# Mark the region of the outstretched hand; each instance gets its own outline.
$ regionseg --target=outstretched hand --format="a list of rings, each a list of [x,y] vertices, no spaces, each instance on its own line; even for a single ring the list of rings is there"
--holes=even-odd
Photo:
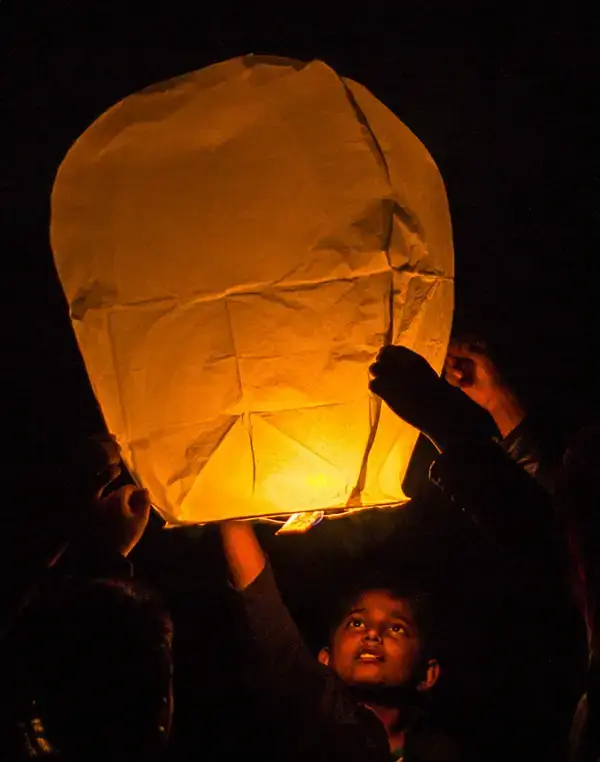
[[[451,391],[423,357],[411,350],[401,346],[387,346],[382,349],[370,370],[373,377],[370,386],[371,391],[381,398],[397,415],[429,437],[438,448],[443,449],[454,424],[454,402],[451,397]]]

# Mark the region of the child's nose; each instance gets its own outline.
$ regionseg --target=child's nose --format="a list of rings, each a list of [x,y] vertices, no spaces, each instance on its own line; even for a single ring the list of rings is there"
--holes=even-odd
[[[381,642],[381,636],[378,630],[372,627],[373,628],[369,628],[365,634],[365,641],[374,642]]]

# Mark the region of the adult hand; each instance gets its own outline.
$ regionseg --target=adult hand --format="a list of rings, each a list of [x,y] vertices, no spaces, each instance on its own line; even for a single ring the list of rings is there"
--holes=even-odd
[[[485,345],[481,343],[451,342],[449,347],[444,370],[444,374],[448,383],[461,389],[467,396],[484,409],[488,411],[493,407],[497,399],[498,395],[502,393],[503,387],[500,377],[494,364],[487,354]]]
[[[454,401],[451,397],[451,392],[425,359],[413,351],[401,346],[386,346],[380,352],[376,361],[370,369],[373,378],[370,384],[371,391],[381,398],[397,415],[429,437],[439,449],[443,449],[451,436],[455,423]]]
[[[450,384],[461,389],[467,396],[491,415],[502,435],[506,436],[525,418],[525,412],[514,394],[503,382],[493,362],[487,354],[485,345],[481,343],[451,342],[448,352],[444,370],[446,381]]]

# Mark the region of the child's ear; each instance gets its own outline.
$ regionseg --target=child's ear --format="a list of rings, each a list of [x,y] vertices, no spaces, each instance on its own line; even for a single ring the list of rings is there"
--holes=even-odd
[[[422,679],[417,686],[417,691],[422,692],[430,690],[438,681],[440,673],[440,669],[438,661],[434,659],[429,659],[424,666],[424,674]]]
[[[329,666],[330,662],[330,653],[329,648],[325,647],[319,651],[318,656],[318,661],[325,666]]]

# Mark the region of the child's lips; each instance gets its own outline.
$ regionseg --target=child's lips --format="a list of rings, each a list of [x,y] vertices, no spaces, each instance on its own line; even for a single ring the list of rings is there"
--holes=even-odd
[[[383,656],[380,652],[367,650],[362,650],[364,651],[360,651],[357,657],[357,660],[365,663],[380,662],[384,660]]]

